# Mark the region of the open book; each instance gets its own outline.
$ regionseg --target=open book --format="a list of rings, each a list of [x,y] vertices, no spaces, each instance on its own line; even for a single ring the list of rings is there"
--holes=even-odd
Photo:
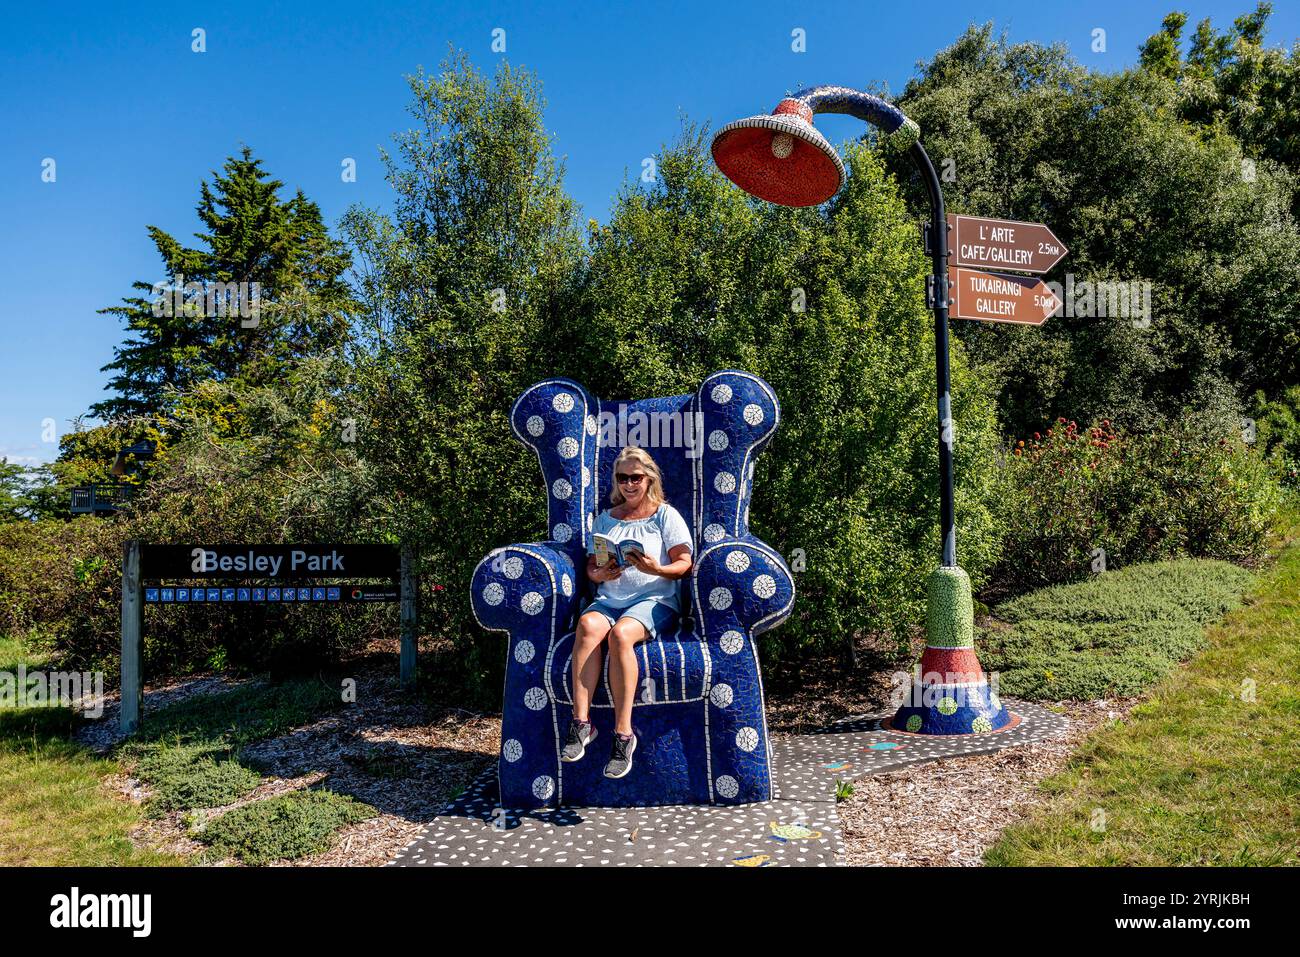
[[[632,562],[632,556],[644,554],[644,549],[640,543],[631,539],[617,541],[599,533],[593,533],[592,540],[592,553],[596,558],[598,565],[603,566],[607,564],[612,557],[618,566],[630,566]]]

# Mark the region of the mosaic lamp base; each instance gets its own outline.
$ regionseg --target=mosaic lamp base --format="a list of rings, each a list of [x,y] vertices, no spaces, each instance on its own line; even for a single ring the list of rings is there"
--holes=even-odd
[[[983,671],[974,648],[973,604],[969,576],[960,567],[940,567],[931,574],[928,584],[927,645],[915,672],[908,697],[887,725],[893,731],[938,735],[959,735],[990,733],[1012,727],[1019,720],[1004,707]]]

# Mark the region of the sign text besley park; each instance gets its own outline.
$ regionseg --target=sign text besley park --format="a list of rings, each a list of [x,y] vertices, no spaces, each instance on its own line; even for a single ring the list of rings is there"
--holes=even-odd
[[[334,601],[395,601],[399,594],[391,587],[341,583],[308,587],[278,587],[280,582],[305,579],[336,579],[343,577],[395,580],[401,567],[397,548],[384,545],[313,546],[309,545],[143,545],[141,551],[141,578],[146,579],[258,579],[257,586],[211,588],[156,585],[144,589],[145,603],[251,602]]]
[[[1046,283],[1037,278],[982,271],[990,266],[1034,273],[1046,272],[1062,259],[1068,251],[1047,225],[958,215],[949,215],[947,219],[951,234],[950,253],[953,317],[961,319],[1039,325],[1060,308],[1060,300]]]

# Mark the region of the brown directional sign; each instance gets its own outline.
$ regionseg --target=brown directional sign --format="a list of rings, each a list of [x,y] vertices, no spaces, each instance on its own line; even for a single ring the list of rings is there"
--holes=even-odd
[[[982,268],[1007,269],[1036,273],[1045,273],[1064,257],[1068,250],[1046,225],[959,215],[948,215],[950,263],[955,266]]]
[[[960,319],[1040,325],[1060,307],[1060,301],[1048,286],[1039,278],[987,272],[954,267],[948,272],[952,285],[952,316]]]

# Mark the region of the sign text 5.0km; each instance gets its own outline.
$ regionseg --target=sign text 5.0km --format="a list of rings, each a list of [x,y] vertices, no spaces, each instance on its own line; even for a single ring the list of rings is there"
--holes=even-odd
[[[952,314],[955,318],[991,322],[1040,325],[1060,308],[1060,302],[1051,289],[1039,278],[997,273],[989,273],[961,268],[954,268],[949,271],[953,287]]]

